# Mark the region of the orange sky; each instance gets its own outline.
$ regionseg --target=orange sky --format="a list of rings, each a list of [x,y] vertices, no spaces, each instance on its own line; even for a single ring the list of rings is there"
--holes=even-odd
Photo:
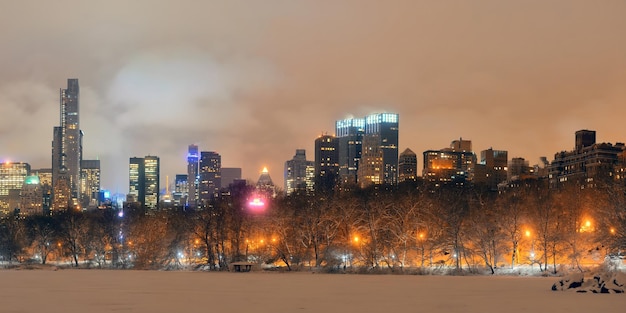
[[[544,1],[380,1],[376,0],[308,1],[77,1],[64,0],[51,2],[29,0],[0,2],[0,158],[31,163],[34,168],[50,167],[52,128],[59,123],[58,91],[70,77],[81,79],[81,128],[85,131],[84,158],[101,158],[103,188],[126,193],[128,157],[154,155],[161,157],[161,176],[185,172],[186,145],[196,143],[203,150],[220,152],[224,167],[243,167],[244,178],[257,179],[263,166],[267,166],[274,181],[282,187],[283,164],[300,148],[306,149],[308,159],[313,159],[313,140],[323,132],[334,133],[334,120],[384,111],[400,113],[400,152],[409,147],[418,154],[418,168],[422,169],[422,151],[443,148],[459,137],[472,140],[475,152],[490,148],[509,151],[509,157],[524,157],[534,165],[542,155],[551,160],[555,152],[572,149],[576,129],[596,129],[598,142],[626,142],[622,119],[626,112],[626,2],[562,0]]]

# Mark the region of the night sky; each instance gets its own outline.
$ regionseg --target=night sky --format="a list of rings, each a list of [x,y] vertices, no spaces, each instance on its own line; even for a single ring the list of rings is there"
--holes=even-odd
[[[188,144],[197,143],[201,150],[221,153],[223,167],[242,167],[244,177],[256,181],[262,168],[267,165],[274,180],[281,188],[284,162],[292,158],[297,148],[306,148],[308,160],[313,160],[314,139],[323,133],[333,134],[335,120],[378,112],[395,112],[400,114],[400,153],[408,147],[418,154],[418,166],[421,173],[423,150],[444,148],[457,138],[472,140],[475,153],[490,148],[509,151],[509,157],[523,157],[535,165],[543,155],[552,160],[555,152],[573,149],[576,129],[596,129],[598,142],[626,142],[624,119],[626,112],[626,1],[549,0],[531,1],[382,1],[378,0],[244,1],[196,1],[0,0],[0,159],[27,162],[34,168],[51,167],[51,146],[53,127],[59,124],[59,89],[66,86],[67,78],[79,78],[81,90],[81,128],[84,132],[84,159],[101,159],[103,189],[127,193],[129,156],[158,155],[161,159],[161,177],[186,172],[185,156]]]

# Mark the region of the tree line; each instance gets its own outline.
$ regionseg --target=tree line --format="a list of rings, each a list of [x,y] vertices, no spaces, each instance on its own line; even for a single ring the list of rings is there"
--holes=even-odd
[[[556,272],[563,266],[581,269],[588,263],[599,263],[608,257],[618,257],[626,247],[626,196],[624,186],[616,184],[593,188],[581,188],[574,185],[557,190],[548,189],[542,182],[530,181],[499,192],[473,188],[430,188],[408,184],[393,188],[378,187],[348,191],[329,190],[311,194],[300,192],[269,199],[263,211],[251,211],[247,204],[255,191],[253,186],[244,186],[216,199],[202,209],[188,210],[176,208],[145,213],[140,207],[127,206],[122,210],[103,210],[83,212],[65,211],[48,216],[10,216],[0,221],[0,261],[7,263],[58,263],[97,267],[149,269],[175,269],[195,267],[211,270],[227,270],[231,263],[241,261],[256,263],[269,267],[279,266],[288,270],[312,267],[328,270],[373,270],[405,271],[409,269],[495,272],[501,267],[514,268],[520,265],[531,265],[542,271]]]

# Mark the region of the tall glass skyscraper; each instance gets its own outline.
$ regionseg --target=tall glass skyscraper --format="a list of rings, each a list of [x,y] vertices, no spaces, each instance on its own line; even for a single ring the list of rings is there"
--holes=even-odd
[[[361,157],[363,136],[365,131],[365,119],[353,119],[336,120],[336,127],[335,131],[338,142],[339,164],[339,175],[340,183],[345,184],[356,184],[357,178],[357,171]]]
[[[221,155],[216,152],[212,152],[202,151],[200,155],[199,170],[199,182],[198,186],[199,196],[199,205],[203,206],[207,206],[212,199],[218,196],[221,188]]]
[[[147,210],[154,210],[158,208],[160,193],[160,162],[158,157],[154,156],[147,156],[143,158],[138,158],[136,157],[130,158],[129,167],[129,191],[128,196],[129,200],[141,203],[142,207]]]
[[[285,191],[288,195],[297,190],[303,190],[309,192],[313,191],[314,177],[314,172],[315,166],[313,161],[306,161],[306,153],[304,149],[297,149],[296,153],[292,159],[285,162],[284,169],[284,177]]]
[[[360,186],[364,187],[371,184],[386,184],[395,185],[398,181],[398,133],[399,121],[398,114],[392,113],[382,113],[378,114],[371,114],[365,118],[365,133],[363,139],[361,160],[358,171],[358,182]]]
[[[80,186],[80,164],[82,157],[82,140],[83,134],[80,129],[79,118],[79,88],[78,79],[68,79],[67,84],[67,89],[60,89],[60,126],[54,127],[52,150],[53,194],[53,205],[52,210],[66,209],[77,205],[81,193]]]
[[[199,150],[197,145],[191,144],[188,148],[187,163],[188,161],[187,170],[188,196],[187,203],[188,207],[193,209],[197,207],[198,194],[199,170]]]

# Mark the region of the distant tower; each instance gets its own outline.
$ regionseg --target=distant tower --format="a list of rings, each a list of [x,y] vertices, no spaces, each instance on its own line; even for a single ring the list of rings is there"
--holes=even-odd
[[[81,205],[83,209],[91,208],[95,208],[99,205],[100,179],[100,160],[81,160],[81,189],[82,193],[81,198]]]
[[[256,184],[256,189],[261,192],[268,196],[272,197],[276,196],[276,188],[269,174],[269,172],[267,168],[263,168],[263,169],[259,178]]]
[[[356,184],[357,180],[357,172],[362,152],[362,142],[365,129],[365,119],[353,118],[353,119],[336,120],[335,136],[336,135],[338,141],[339,173],[339,179],[341,184]]]
[[[43,195],[39,178],[37,175],[27,176],[22,187],[20,195],[20,215],[41,215],[44,213],[43,206]]]
[[[0,164],[0,217],[13,212],[17,209],[19,209],[20,191],[21,191],[25,180],[30,173],[30,166],[28,163],[16,162],[5,162]]]
[[[176,206],[185,206],[188,195],[188,174],[177,174],[175,177],[175,189],[173,195],[173,201]]]
[[[407,148],[400,154],[398,164],[398,182],[412,181],[416,181],[417,177],[417,157],[415,153],[411,150]]]
[[[392,113],[383,113],[379,114],[372,114],[366,117],[365,128],[365,133],[363,139],[361,160],[358,170],[358,183],[362,188],[372,184],[386,184],[393,185],[397,184],[398,178],[398,133],[399,129],[398,114]]]
[[[159,158],[155,156],[147,156],[144,158],[138,158],[136,157],[130,158],[129,171],[129,190],[128,197],[131,201],[140,202],[142,207],[146,210],[154,210],[158,208],[158,203],[160,195],[160,187],[159,183],[160,177]]]
[[[313,190],[313,177],[308,176],[313,176],[314,168],[314,162],[306,160],[306,154],[304,149],[297,149],[296,153],[292,159],[285,162],[284,172],[285,174],[284,180],[286,193],[290,194],[297,190],[305,190],[309,192]],[[307,175],[309,171],[311,174]]]
[[[145,180],[145,208],[149,210],[153,210],[157,209],[160,197],[160,161],[158,157],[154,156],[147,156],[144,158]]]
[[[198,205],[205,207],[210,203],[208,202],[218,196],[221,188],[221,155],[215,152],[209,152],[203,151],[201,153],[199,165],[199,184],[198,182],[199,200]]]
[[[80,185],[80,174],[81,176],[80,164],[82,157],[82,140],[83,134],[80,129],[79,118],[79,88],[78,79],[68,79],[67,84],[67,89],[60,89],[60,126],[54,127],[52,155],[53,187],[53,210],[67,209],[70,206],[74,206],[78,204],[78,200],[81,194]]]
[[[129,165],[129,188],[128,197],[129,201],[134,202],[141,202],[142,206],[145,202],[145,173],[144,162],[143,158],[132,157],[134,158],[130,158]]]
[[[187,162],[188,162],[187,168],[188,184],[188,200],[187,198],[189,208],[194,209],[197,205],[198,196],[199,168],[199,151],[197,145],[191,144],[188,148]]]
[[[315,190],[328,190],[333,188],[337,182],[339,171],[339,140],[335,136],[323,135],[315,140]]]

